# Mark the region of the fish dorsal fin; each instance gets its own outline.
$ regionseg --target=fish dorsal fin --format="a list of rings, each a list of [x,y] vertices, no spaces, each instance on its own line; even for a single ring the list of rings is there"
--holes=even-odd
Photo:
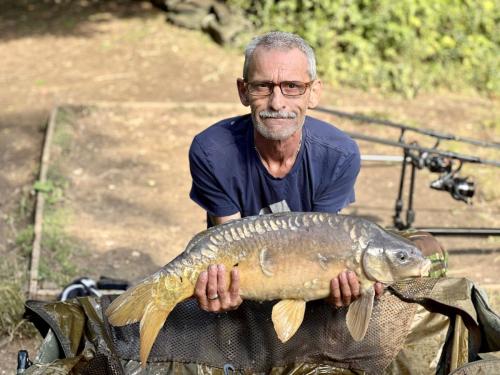
[[[306,303],[304,300],[290,299],[285,299],[274,305],[272,312],[272,319],[276,333],[281,342],[286,342],[294,335],[302,323],[304,316]]]
[[[364,337],[366,333],[371,316],[373,308],[375,292],[373,287],[371,284],[370,287],[366,288],[360,298],[357,299],[349,305],[349,306],[346,318],[346,324],[351,335],[355,341],[361,341]]]

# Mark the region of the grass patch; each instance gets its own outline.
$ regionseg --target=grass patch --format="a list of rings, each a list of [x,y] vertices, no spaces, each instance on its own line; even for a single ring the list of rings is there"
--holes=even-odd
[[[20,231],[19,231],[16,237],[15,242],[20,251],[22,256],[27,258],[31,255],[34,237],[34,225],[29,225]]]
[[[72,213],[64,207],[65,193],[70,186],[64,172],[64,157],[70,153],[73,136],[72,131],[72,124],[74,116],[74,111],[71,107],[58,110],[56,126],[53,133],[52,147],[53,161],[47,172],[46,181],[37,181],[34,185],[35,190],[44,194],[45,202],[43,217],[40,264],[39,265],[39,277],[41,281],[48,281],[62,287],[70,282],[78,273],[78,268],[72,261],[73,254],[79,250],[77,244],[66,234],[65,227],[72,219]]]
[[[77,275],[78,268],[71,260],[73,254],[76,246],[70,238],[66,235],[64,230],[65,224],[71,220],[71,215],[67,210],[57,206],[57,204],[53,203],[45,210],[41,245],[44,253],[40,260],[39,271],[39,275],[40,279],[53,282],[61,286],[66,284]]]
[[[26,290],[29,259],[31,253],[34,234],[32,222],[33,218],[34,200],[34,196],[30,188],[23,188],[21,196],[17,205],[13,210],[6,215],[4,219],[10,231],[7,235],[7,242],[12,244],[13,247],[4,253],[0,251],[0,256],[2,260],[0,263],[0,347],[6,345],[11,342],[14,337],[24,335],[29,336],[33,336],[36,331],[32,324],[23,320],[25,293]],[[13,240],[11,243],[9,238]]]
[[[43,193],[45,197],[45,205],[43,219],[41,248],[42,254],[39,266],[39,276],[40,280],[53,282],[60,286],[67,284],[76,275],[78,270],[76,266],[72,263],[71,259],[76,246],[65,232],[65,225],[71,221],[71,212],[62,206],[64,199],[64,192],[68,185],[67,181],[58,169],[54,168],[49,170],[47,182],[41,183],[39,182],[35,183],[35,189]]]
[[[20,266],[17,258],[12,258],[0,263],[0,346],[7,344],[16,336],[35,336],[36,330],[33,325],[23,319],[25,297],[24,290],[24,286],[26,283],[26,273],[24,268]]]
[[[52,142],[53,146],[59,146],[61,153],[66,153],[70,152],[71,146],[71,142],[72,138],[71,130],[74,114],[72,108],[60,108],[57,113],[56,122],[56,128],[55,126]]]

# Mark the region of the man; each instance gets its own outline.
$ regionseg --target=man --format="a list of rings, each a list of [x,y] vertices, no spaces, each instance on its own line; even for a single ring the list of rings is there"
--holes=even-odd
[[[297,35],[281,32],[272,32],[253,39],[246,48],[243,78],[237,80],[237,87],[241,103],[251,108],[251,114],[224,120],[210,127],[195,137],[191,146],[189,156],[193,182],[190,197],[207,211],[209,226],[223,223],[230,220],[275,210],[338,212],[354,200],[354,184],[360,168],[360,155],[356,143],[341,131],[322,121],[306,116],[307,109],[315,107],[318,103],[323,85],[316,75],[316,66],[314,53],[309,45]],[[239,293],[239,280],[237,268],[232,270],[230,289],[226,290],[225,270],[222,265],[214,266],[201,274],[196,285],[195,294],[202,309],[216,312],[234,309],[242,302]],[[356,275],[352,272],[344,272],[331,280],[331,302],[339,307],[347,305],[360,294],[359,285]],[[382,294],[382,285],[377,283],[375,287],[377,295]]]

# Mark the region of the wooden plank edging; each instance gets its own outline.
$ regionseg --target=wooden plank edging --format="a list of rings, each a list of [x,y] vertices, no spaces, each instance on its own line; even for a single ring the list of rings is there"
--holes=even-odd
[[[45,199],[44,192],[38,190],[36,193],[35,220],[34,225],[34,238],[32,248],[28,295],[30,299],[34,299],[36,297],[38,285],[38,275],[40,255],[41,244],[43,224],[43,212]],[[45,183],[47,179],[47,174],[50,155],[50,149],[52,141],[56,119],[59,109],[57,105],[51,112],[46,131],[42,154],[39,181],[41,183]]]

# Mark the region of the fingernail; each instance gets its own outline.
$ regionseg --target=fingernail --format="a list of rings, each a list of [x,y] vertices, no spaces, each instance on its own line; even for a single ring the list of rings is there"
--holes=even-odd
[[[207,271],[202,271],[200,274],[200,278],[205,279],[207,278]]]
[[[225,269],[224,265],[223,264],[219,264],[218,266],[218,270],[220,271],[224,271]]]
[[[217,266],[212,264],[212,265],[209,266],[209,270],[215,270]]]

